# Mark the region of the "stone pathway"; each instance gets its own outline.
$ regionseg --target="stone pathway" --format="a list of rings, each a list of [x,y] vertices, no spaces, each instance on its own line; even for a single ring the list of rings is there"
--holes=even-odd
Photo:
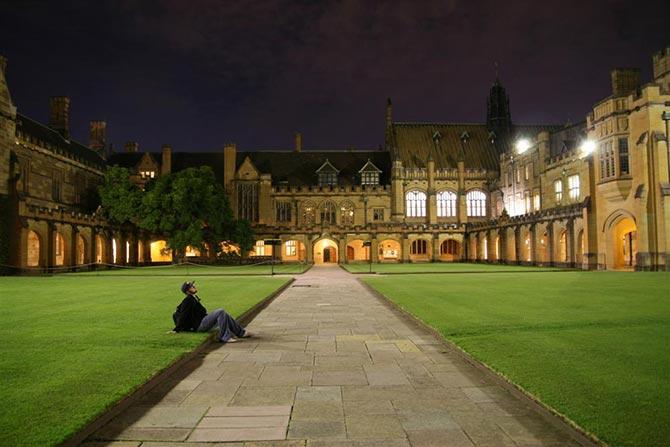
[[[248,326],[258,337],[233,344],[217,345],[146,395],[143,400],[123,413],[97,432],[83,445],[87,447],[252,446],[366,447],[437,446],[579,446],[577,442],[533,411],[524,400],[519,400],[494,383],[490,375],[476,369],[441,344],[427,331],[397,314],[358,283],[354,276],[335,266],[316,266],[301,276]]]

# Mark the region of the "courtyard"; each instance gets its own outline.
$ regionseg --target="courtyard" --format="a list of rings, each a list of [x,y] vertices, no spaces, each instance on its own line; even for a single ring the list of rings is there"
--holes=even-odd
[[[258,337],[227,345],[214,344],[89,437],[84,446],[215,445],[355,446],[500,445],[590,445],[592,441],[501,383],[501,376],[610,446],[664,445],[670,435],[667,431],[667,347],[670,310],[667,293],[669,274],[565,271],[520,267],[501,269],[479,264],[437,264],[443,273],[418,274],[420,265],[396,265],[392,275],[353,275],[334,265],[316,266],[301,275],[248,326]],[[144,276],[134,276],[69,274],[46,278],[1,278],[15,305],[2,317],[5,352],[0,369],[8,384],[1,390],[8,409],[2,416],[2,445],[55,445],[68,438],[101,413],[179,357],[204,343],[204,334],[167,335],[171,313],[180,299],[177,287],[181,280],[195,278],[207,309],[223,306],[237,316],[287,282],[290,276],[160,276]],[[390,306],[377,291],[439,332],[440,337]],[[461,350],[500,375],[472,366]]]

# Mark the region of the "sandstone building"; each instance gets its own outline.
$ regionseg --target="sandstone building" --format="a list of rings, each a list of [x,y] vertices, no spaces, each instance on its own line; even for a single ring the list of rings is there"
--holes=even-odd
[[[508,96],[497,78],[488,94],[486,120],[478,124],[394,122],[391,100],[386,105],[384,146],[373,150],[303,150],[301,134],[296,134],[292,149],[245,151],[230,143],[218,152],[184,153],[165,145],[160,152],[141,152],[137,143],[128,143],[123,151],[103,160],[104,123],[92,122],[90,149],[67,140],[67,98],[53,98],[50,128],[38,124],[17,113],[2,75],[0,87],[0,143],[5,205],[16,209],[10,261],[16,265],[58,265],[59,236],[64,241],[64,264],[102,260],[132,264],[166,259],[160,253],[160,241],[130,229],[111,228],[93,214],[80,214],[86,190],[100,181],[106,163],[129,168],[140,186],[155,177],[191,166],[210,165],[228,192],[237,217],[251,220],[259,238],[253,254],[265,257],[273,253],[262,241],[278,237],[283,243],[273,255],[285,261],[328,262],[422,262],[462,260],[568,266],[590,269],[670,269],[670,192],[667,129],[670,118],[670,47],[653,56],[653,81],[641,86],[637,69],[616,69],[611,72],[612,94],[594,105],[583,122],[569,125],[519,125],[512,121]],[[39,239],[39,256],[30,243]]]

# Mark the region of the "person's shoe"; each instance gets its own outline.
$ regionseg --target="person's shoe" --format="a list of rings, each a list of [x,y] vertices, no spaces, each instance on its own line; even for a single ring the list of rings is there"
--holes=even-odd
[[[230,338],[230,339],[226,341],[222,341],[222,343],[234,343],[239,341],[238,339],[234,338]]]
[[[249,331],[245,331],[244,335],[243,335],[239,338],[247,338],[254,337],[255,335],[254,333]]]

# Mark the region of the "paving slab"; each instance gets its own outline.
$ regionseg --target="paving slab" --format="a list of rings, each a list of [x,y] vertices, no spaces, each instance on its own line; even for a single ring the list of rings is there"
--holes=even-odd
[[[248,326],[258,336],[232,344],[214,344],[144,396],[134,407],[129,408],[96,432],[83,446],[90,447],[345,447],[496,447],[532,445],[580,446],[568,431],[558,429],[533,409],[528,400],[515,397],[497,383],[490,372],[474,367],[423,327],[408,319],[371,293],[350,274],[335,266],[316,266],[296,279],[294,286],[307,285],[312,287],[289,287]]]

